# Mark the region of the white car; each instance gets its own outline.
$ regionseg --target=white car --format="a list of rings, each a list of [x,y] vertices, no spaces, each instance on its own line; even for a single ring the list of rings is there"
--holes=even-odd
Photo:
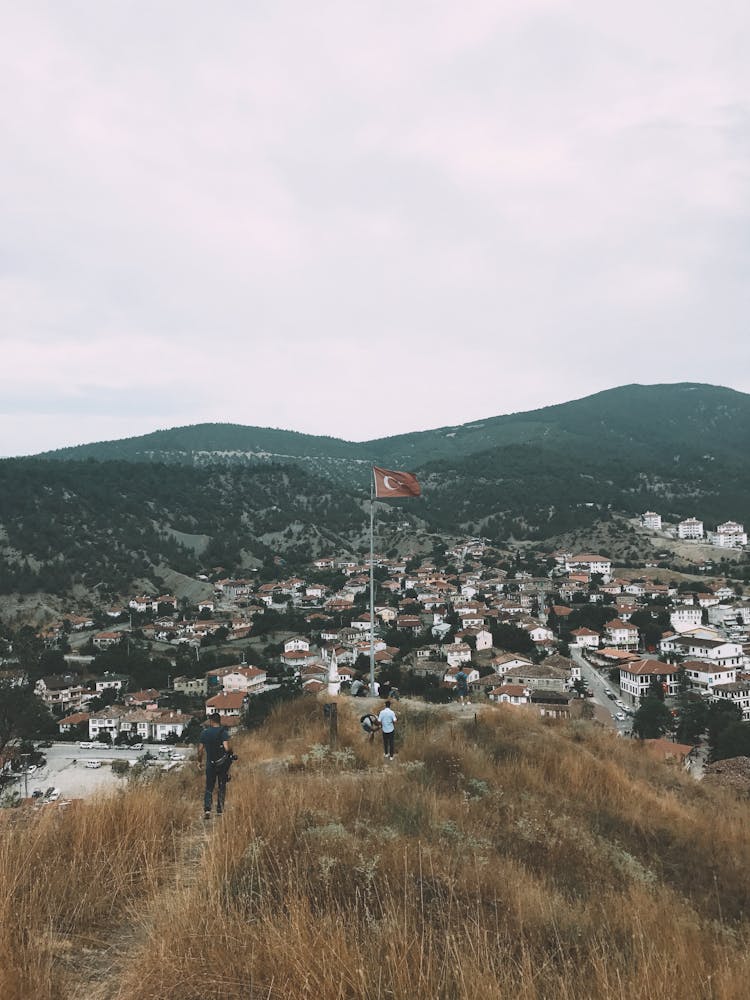
[[[94,769],[101,768],[102,764],[101,760],[96,759],[86,760],[86,767]]]
[[[90,742],[79,742],[79,748],[82,749],[92,749],[94,748],[94,744]]]
[[[185,754],[179,753],[171,753],[168,758],[173,761],[183,761],[186,759]]]
[[[135,743],[137,744],[133,744],[130,748],[132,750],[141,751],[144,749],[144,745],[141,743]]]
[[[620,721],[624,721],[626,717],[624,713],[621,711],[616,714],[616,719]]]
[[[31,764],[27,769],[27,773],[30,774],[34,773],[37,769],[37,765],[36,765]]]
[[[46,800],[51,802],[56,801],[60,798],[61,793],[59,789],[55,788],[46,796]]]

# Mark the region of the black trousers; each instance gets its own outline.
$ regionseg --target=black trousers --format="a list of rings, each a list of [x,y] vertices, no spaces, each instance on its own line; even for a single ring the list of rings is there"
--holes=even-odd
[[[395,732],[391,731],[390,733],[383,732],[382,735],[383,739],[384,753],[389,756],[394,757],[394,742]]]
[[[212,806],[214,786],[218,783],[217,796],[217,813],[223,813],[228,771],[224,768],[217,769],[213,763],[207,761],[206,768],[206,782],[204,798],[204,811],[210,813]]]

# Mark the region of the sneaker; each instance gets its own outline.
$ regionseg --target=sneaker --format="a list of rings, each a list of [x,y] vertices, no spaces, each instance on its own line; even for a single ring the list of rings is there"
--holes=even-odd
[[[392,756],[391,755],[389,759],[392,761],[395,758]]]
[[[387,752],[385,755],[384,753],[384,758],[387,758],[388,756]]]
[[[204,820],[209,820],[211,817],[211,812],[209,811],[205,811],[204,814]]]

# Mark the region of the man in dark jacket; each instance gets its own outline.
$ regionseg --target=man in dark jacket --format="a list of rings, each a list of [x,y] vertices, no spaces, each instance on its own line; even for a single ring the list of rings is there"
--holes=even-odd
[[[220,714],[216,711],[208,716],[207,723],[200,736],[198,747],[198,765],[201,767],[205,750],[206,763],[205,768],[206,779],[204,799],[204,819],[210,819],[212,807],[214,786],[218,783],[217,798],[217,815],[223,814],[231,751],[229,732],[226,727],[222,726]]]

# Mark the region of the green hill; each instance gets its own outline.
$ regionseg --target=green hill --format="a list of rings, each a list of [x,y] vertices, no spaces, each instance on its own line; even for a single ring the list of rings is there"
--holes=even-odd
[[[542,540],[610,518],[613,511],[632,515],[651,507],[674,520],[694,514],[712,526],[728,517],[750,523],[750,396],[727,389],[695,384],[620,387],[568,403],[468,424],[360,443],[271,429],[211,424],[160,431],[142,437],[65,449],[34,458],[0,461],[0,591],[61,588],[102,578],[119,587],[162,564],[186,573],[210,562],[237,571],[282,552],[300,561],[322,552],[364,551],[367,532],[370,464],[416,471],[423,486],[422,498],[379,507],[378,525],[399,519],[442,534],[481,533],[499,544],[510,538]]]

